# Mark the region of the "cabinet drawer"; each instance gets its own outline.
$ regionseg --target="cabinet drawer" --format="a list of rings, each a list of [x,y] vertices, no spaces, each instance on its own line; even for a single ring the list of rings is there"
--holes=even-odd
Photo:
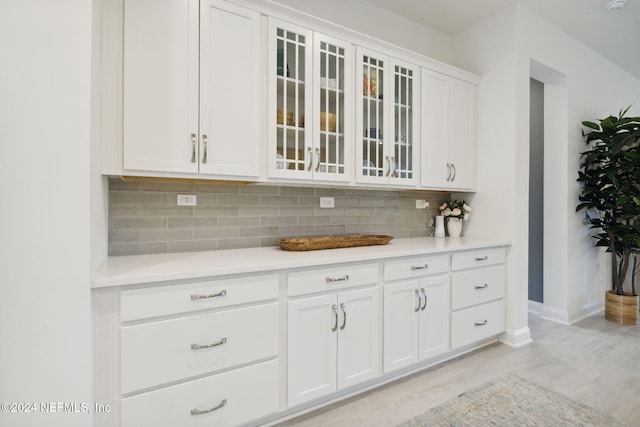
[[[451,313],[451,345],[453,349],[491,337],[505,331],[505,307],[504,300],[501,300]]]
[[[505,293],[505,272],[503,264],[491,267],[457,272],[452,275],[452,290],[451,309],[454,310],[498,299],[503,298]]]
[[[223,373],[213,376],[122,399],[121,404],[122,413],[121,418],[123,427],[164,427],[235,426],[278,411],[278,361],[274,360]],[[192,411],[206,411],[219,406],[220,408],[207,413],[192,415]]]
[[[436,274],[448,273],[448,269],[449,255],[440,255],[434,256],[418,257],[407,259],[384,262],[384,282]]]
[[[152,317],[188,312],[205,309],[223,307],[239,304],[261,301],[278,298],[279,275],[273,274],[210,281],[195,283],[147,288],[123,291],[121,295],[121,322]]]
[[[487,248],[487,249],[456,253],[452,254],[452,271],[460,270],[491,265],[502,264],[505,262],[505,249],[501,247],[499,248]]]
[[[288,296],[294,296],[308,294],[317,292],[339,290],[359,286],[378,283],[378,263],[367,263],[369,264],[349,265],[341,267],[336,267],[316,269],[290,273],[288,275]]]
[[[271,303],[262,305],[176,319],[123,327],[121,331],[121,382],[122,392],[126,393],[194,376],[277,355],[278,351],[278,303]],[[210,347],[192,349],[192,345]]]

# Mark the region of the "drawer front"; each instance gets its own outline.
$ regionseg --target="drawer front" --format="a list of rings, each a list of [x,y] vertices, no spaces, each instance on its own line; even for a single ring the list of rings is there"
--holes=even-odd
[[[278,274],[272,274],[210,281],[177,285],[155,287],[123,291],[121,295],[121,321],[127,321],[213,308],[223,307],[272,299],[277,299],[279,282]]]
[[[336,267],[316,269],[290,273],[288,275],[288,280],[287,284],[289,296],[296,296],[319,292],[337,290],[365,285],[374,284],[378,282],[378,263],[349,265],[341,267]]]
[[[499,248],[489,248],[481,250],[477,250],[466,252],[461,252],[452,254],[452,271],[460,270],[491,265],[502,264],[505,262],[505,249],[501,247]]]
[[[456,310],[498,299],[503,298],[505,294],[505,270],[502,264],[497,266],[469,270],[458,272],[452,274],[451,309]]]
[[[438,256],[433,256],[417,257],[408,259],[389,261],[384,262],[384,282],[430,275],[447,273],[449,268],[449,255],[440,255]]]
[[[121,419],[123,427],[165,427],[235,426],[278,411],[278,361],[274,360],[242,368],[209,377],[122,399],[121,404],[122,415]],[[192,415],[192,410],[197,413]]]
[[[504,300],[501,300],[451,313],[451,345],[453,349],[491,337],[505,331],[505,307]]]
[[[278,303],[271,303],[262,305],[164,321],[121,327],[121,382],[122,392],[126,393],[219,370],[273,356],[278,355]]]

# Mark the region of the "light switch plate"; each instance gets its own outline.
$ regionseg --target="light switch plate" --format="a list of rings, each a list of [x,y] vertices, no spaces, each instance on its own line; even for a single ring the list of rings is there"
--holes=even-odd
[[[428,202],[425,200],[416,200],[416,209],[425,209],[429,207],[429,202]]]
[[[335,206],[335,201],[334,197],[320,197],[320,208],[334,208]]]

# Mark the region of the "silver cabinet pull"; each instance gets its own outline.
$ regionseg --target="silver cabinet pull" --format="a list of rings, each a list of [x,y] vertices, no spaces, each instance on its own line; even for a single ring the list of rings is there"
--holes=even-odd
[[[474,325],[477,326],[483,326],[487,324],[489,322],[486,320],[484,320],[480,322],[475,322]]]
[[[192,294],[190,298],[192,299],[190,300],[196,300],[212,298],[226,296],[227,292],[226,290],[222,290],[221,292],[213,294],[203,294],[205,295],[199,294]]]
[[[311,171],[313,164],[313,151],[312,147],[307,147],[307,150],[309,158],[309,164],[307,168],[307,170]]]
[[[203,410],[195,409],[191,409],[191,415],[199,415],[209,413],[217,410],[222,408],[227,405],[227,400],[223,399],[220,404],[212,408]]]
[[[451,163],[451,167],[453,171],[453,176],[452,176],[450,181],[453,182],[455,180],[457,173],[456,169],[455,164]]]
[[[338,315],[337,306],[334,304],[331,306],[335,316],[335,324],[332,329],[332,333],[333,332],[337,331],[338,325]]]
[[[423,266],[411,266],[411,270],[421,270],[428,269],[428,264],[424,264]]]
[[[479,290],[480,289],[484,289],[488,288],[488,284],[484,283],[486,284],[480,285],[475,285],[475,289]]]
[[[385,156],[386,162],[387,160],[388,169],[385,175],[386,177],[390,176],[392,168],[391,163],[391,158],[389,156]]]
[[[451,165],[448,163],[446,163],[446,164],[448,171],[448,175],[446,180],[448,183],[451,179],[452,172]]]
[[[414,310],[414,312],[418,312],[420,310],[422,303],[420,294],[418,289],[415,289],[415,293],[417,297],[417,306]]]
[[[427,303],[427,297],[426,292],[424,288],[421,288],[421,292],[424,297],[424,304],[421,308],[421,311],[424,311],[426,309]]]
[[[473,260],[477,261],[475,262],[482,261],[488,260],[488,256],[485,256],[481,257],[477,257]]]
[[[341,302],[340,307],[342,310],[344,316],[342,325],[340,326],[340,330],[344,330],[346,326],[347,320],[347,314],[345,308],[345,304]]]
[[[349,280],[349,275],[345,275],[345,276],[338,278],[325,277],[327,278],[325,280],[327,284],[328,283],[338,282],[347,281]]]
[[[206,164],[207,162],[208,148],[208,138],[206,134],[203,134],[202,137],[204,147],[204,151],[202,161],[203,164]]]
[[[196,163],[196,150],[197,138],[195,133],[192,133],[191,135],[192,147],[192,152],[191,163]]]
[[[316,148],[315,151],[316,162],[315,171],[318,172],[320,168],[320,152],[321,154],[320,148]]]
[[[393,177],[397,176],[397,163],[395,157],[391,157],[390,159],[392,167],[391,169],[390,167],[390,176],[394,176]]]
[[[192,344],[191,347],[192,350],[198,350],[211,348],[226,344],[227,342],[227,337],[223,338],[219,341],[215,343],[202,345],[200,344]]]

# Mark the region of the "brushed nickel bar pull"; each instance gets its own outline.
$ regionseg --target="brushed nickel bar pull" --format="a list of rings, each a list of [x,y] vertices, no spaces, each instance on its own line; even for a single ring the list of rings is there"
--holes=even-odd
[[[487,324],[489,322],[486,320],[484,320],[480,322],[475,322],[474,325],[477,326],[483,326]]]
[[[391,164],[393,165],[392,170],[393,171],[389,174],[392,176],[397,176],[397,163],[395,157],[391,157]]]
[[[338,325],[338,314],[337,307],[334,303],[332,306],[332,310],[334,311],[335,317],[335,324],[332,329],[331,331],[333,332],[337,331]]]
[[[316,148],[315,151],[316,162],[315,171],[318,172],[320,168],[320,152],[321,154],[320,148]]]
[[[312,147],[307,147],[307,151],[309,156],[309,164],[307,168],[307,170],[311,171],[313,164],[313,151]]]
[[[427,297],[426,292],[424,288],[421,288],[421,292],[424,297],[424,304],[421,308],[421,311],[424,311],[426,309],[427,303]]]
[[[199,294],[192,294],[191,296],[191,300],[196,300],[212,298],[226,296],[227,292],[226,290],[222,290],[221,292],[213,294],[207,294],[203,295]]]
[[[387,174],[386,172],[385,176],[390,176],[392,168],[391,165],[391,158],[389,156],[385,156],[386,161],[387,161],[388,167]]]
[[[422,303],[420,294],[418,289],[415,289],[415,293],[417,297],[418,301],[416,302],[418,302],[417,306],[414,310],[414,312],[418,312],[420,310]]]
[[[208,148],[208,138],[206,134],[203,134],[202,136],[204,147],[204,151],[202,161],[203,164],[206,164],[207,162]]]
[[[196,163],[196,142],[197,144],[196,134],[194,133],[191,134],[192,148],[192,152],[191,163]]]
[[[202,345],[200,344],[192,344],[191,347],[192,350],[198,350],[211,348],[223,345],[227,343],[227,337],[223,338],[219,341],[215,343]]]
[[[448,169],[448,175],[446,180],[448,183],[451,179],[452,172],[451,165],[452,164],[446,163],[446,165]]]
[[[455,164],[451,163],[451,166],[453,170],[453,175],[451,179],[451,183],[452,182],[455,180],[457,173],[456,169]]]
[[[195,409],[191,409],[191,415],[198,415],[205,414],[218,410],[222,408],[227,405],[227,400],[223,399],[220,404],[212,408],[203,410]]]
[[[347,281],[349,280],[349,275],[346,275],[340,278],[334,278],[326,277],[325,282],[328,283],[338,282]]]
[[[486,284],[480,285],[475,285],[475,289],[484,289],[488,288],[488,284],[484,283]]]
[[[485,256],[481,257],[477,257],[473,260],[477,261],[475,262],[479,261],[483,261],[488,260],[488,256]]]
[[[346,326],[347,320],[347,314],[345,308],[345,304],[341,302],[340,307],[342,309],[344,317],[342,325],[340,326],[340,330],[344,330]]]
[[[411,270],[419,270],[428,269],[428,264],[424,264],[423,266],[411,266]]]

